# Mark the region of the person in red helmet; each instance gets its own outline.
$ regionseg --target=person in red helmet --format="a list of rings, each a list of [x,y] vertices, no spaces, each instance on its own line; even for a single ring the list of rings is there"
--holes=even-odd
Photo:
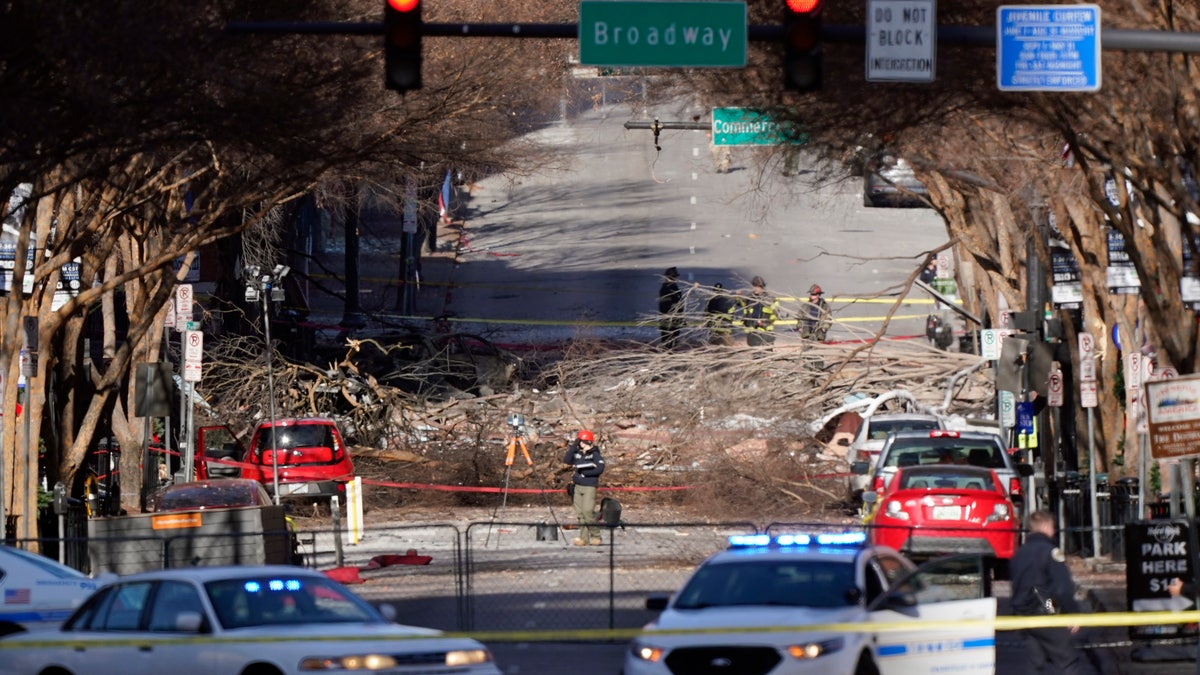
[[[605,469],[605,463],[599,447],[595,444],[595,434],[589,430],[581,430],[568,447],[563,462],[573,468],[573,504],[579,521],[580,535],[573,540],[574,546],[601,545],[600,529],[596,524],[596,495],[599,479]]]
[[[820,341],[825,340],[831,322],[828,302],[823,298],[824,290],[817,284],[813,284],[809,290],[809,296],[799,323],[799,328],[802,338]]]

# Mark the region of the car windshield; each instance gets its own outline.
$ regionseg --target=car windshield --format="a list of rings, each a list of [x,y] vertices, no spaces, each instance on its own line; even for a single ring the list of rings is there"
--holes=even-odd
[[[918,442],[905,441],[904,447],[893,447],[888,453],[884,462],[884,467],[901,467],[934,464],[956,464],[992,468],[1005,468],[1003,454],[999,447],[989,443],[975,443],[953,438],[932,438]]]
[[[386,623],[385,619],[366,603],[339,586],[320,577],[300,576],[249,576],[208,582],[205,589],[222,626],[228,630],[252,626],[342,623]]]
[[[969,472],[957,473],[916,469],[902,471],[901,488],[906,489],[955,489],[995,491],[995,486],[990,473],[976,472]]]
[[[857,595],[849,592],[855,588],[853,563],[846,561],[816,560],[763,560],[751,562],[747,561],[733,564],[711,564],[701,567],[678,594],[673,608],[682,610],[751,605],[769,605],[822,608],[836,608],[855,604]]]
[[[311,447],[319,447],[334,448],[334,443],[331,427],[326,424],[299,424],[301,425],[277,426],[274,431],[275,439],[280,449],[289,449]],[[269,427],[261,430],[257,435],[256,446],[255,450],[260,453],[263,448],[271,448],[272,438],[272,431]]]
[[[938,423],[934,420],[898,420],[880,419],[869,422],[869,436],[873,439],[885,439],[889,433],[897,431],[928,430],[938,429]]]

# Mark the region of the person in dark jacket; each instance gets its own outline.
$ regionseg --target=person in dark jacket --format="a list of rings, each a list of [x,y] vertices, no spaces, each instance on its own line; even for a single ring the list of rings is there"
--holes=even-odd
[[[1029,532],[1010,562],[1012,608],[1014,614],[1026,616],[1079,613],[1080,609],[1075,599],[1075,585],[1063,553],[1057,546],[1055,539],[1056,527],[1054,516],[1046,511],[1035,511],[1028,516],[1027,525]],[[1024,631],[1030,646],[1031,672],[1052,673],[1059,675],[1071,675],[1095,672],[1089,661],[1072,642],[1072,635],[1078,632],[1078,626],[1030,628]]]
[[[678,276],[678,271],[676,267],[670,267],[664,273],[664,280],[660,287],[658,295],[658,302],[660,337],[660,345],[665,349],[673,349],[677,344],[684,325],[684,314],[685,306],[683,294],[677,282]]]
[[[596,524],[596,495],[599,479],[605,469],[605,462],[595,441],[594,432],[582,429],[568,447],[563,462],[573,468],[573,504],[579,521],[580,535],[572,541],[576,546],[601,545],[600,529]]]
[[[919,275],[920,280],[928,285],[933,286],[937,277],[937,260],[932,258],[922,270]]]
[[[725,292],[723,284],[717,282],[713,287],[713,294],[707,303],[705,310],[707,327],[709,332],[709,344],[729,346],[733,345],[733,338],[734,314],[736,307],[733,297]]]

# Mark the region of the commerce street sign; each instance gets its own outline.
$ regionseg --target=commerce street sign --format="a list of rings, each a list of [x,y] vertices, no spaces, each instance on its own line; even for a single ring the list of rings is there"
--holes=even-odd
[[[746,6],[744,2],[723,2],[584,0],[580,3],[579,34],[580,64],[593,66],[692,67],[745,67],[747,44]]]
[[[793,124],[787,121],[776,121],[770,111],[758,109],[738,108],[715,108],[712,112],[712,137],[714,146],[730,146],[803,144],[806,139],[805,135],[796,131]]]

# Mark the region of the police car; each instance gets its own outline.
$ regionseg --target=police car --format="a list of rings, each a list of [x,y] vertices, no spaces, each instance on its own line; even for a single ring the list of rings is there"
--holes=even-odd
[[[6,545],[0,545],[0,591],[3,595],[0,611],[0,635],[18,629],[35,630],[52,628],[63,621],[99,587],[117,576],[109,574],[100,579],[94,579],[46,557]]]
[[[867,545],[863,532],[734,536],[728,548],[703,562],[679,591],[668,598],[649,598],[646,608],[663,612],[632,641],[624,662],[623,675],[734,673],[741,675],[841,674],[992,673],[995,667],[995,635],[992,623],[997,609],[982,556],[963,555],[933,560],[919,568],[891,548]]]

